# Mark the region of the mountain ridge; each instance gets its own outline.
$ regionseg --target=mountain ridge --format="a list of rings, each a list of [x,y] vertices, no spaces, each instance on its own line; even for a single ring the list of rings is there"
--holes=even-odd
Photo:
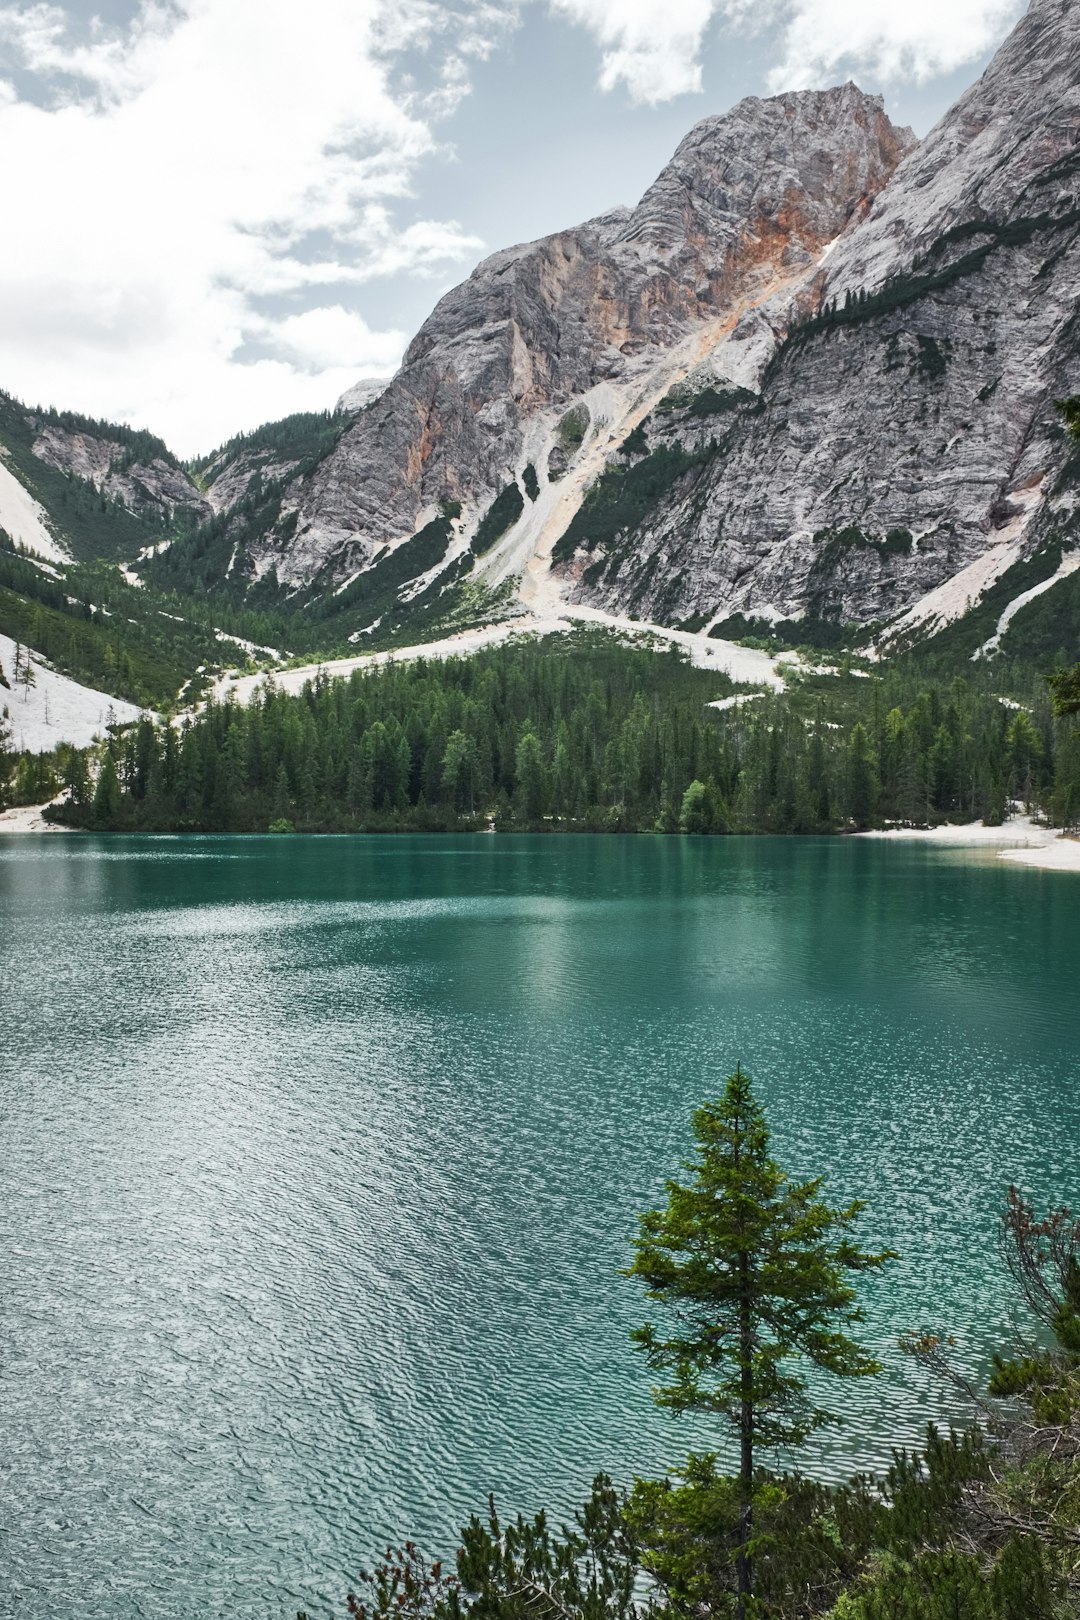
[[[393,378],[360,381],[327,416],[294,417],[237,438],[185,467],[148,436],[53,414],[42,424],[11,401],[0,430],[10,465],[69,550],[122,559],[128,579],[283,616],[303,651],[482,621],[578,610],[706,630],[727,625],[814,624],[878,626],[898,645],[941,629],[1006,580],[1038,556],[1069,591],[1067,557],[1080,529],[1080,477],[1052,402],[1080,391],[1080,11],[1063,0],[1035,0],[992,63],[921,144],[887,120],[882,102],[853,85],[746,100],[693,126],[639,202],[546,237],[497,250],[435,305]]]

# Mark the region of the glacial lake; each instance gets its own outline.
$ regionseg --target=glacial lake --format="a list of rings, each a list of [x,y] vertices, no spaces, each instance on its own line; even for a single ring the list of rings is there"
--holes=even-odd
[[[829,1476],[880,1463],[948,1405],[894,1346],[905,1327],[954,1331],[963,1363],[982,1369],[1009,1312],[994,1240],[1009,1181],[1037,1200],[1080,1202],[1080,879],[919,846],[848,840],[479,837],[465,838],[4,838],[0,859],[0,1612],[33,1620],[73,1616],[279,1620],[341,1612],[357,1571],[389,1536],[416,1535],[431,1552],[452,1552],[456,1527],[494,1491],[503,1509],[570,1511],[601,1466],[624,1482],[724,1439],[655,1409],[628,1331],[646,1315],[638,1289],[622,1277],[637,1211],[656,1201],[690,1145],[689,1113],[740,1061],[755,1078],[774,1130],[774,1152],[794,1174],[825,1173],[834,1200],[867,1199],[862,1236],[903,1256],[866,1294],[867,1334],[887,1366],[879,1380],[837,1394],[846,1424],[807,1449],[805,1466]]]

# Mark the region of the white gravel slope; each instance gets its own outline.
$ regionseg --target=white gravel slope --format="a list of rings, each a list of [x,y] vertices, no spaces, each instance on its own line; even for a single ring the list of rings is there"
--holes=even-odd
[[[12,540],[27,547],[46,559],[63,562],[71,560],[69,555],[49,531],[44,511],[0,457],[0,525]]]
[[[81,685],[43,665],[34,654],[30,657],[33,685],[14,682],[15,642],[0,634],[0,664],[11,689],[0,686],[0,710],[8,710],[15,748],[20,751],[40,752],[50,750],[63,741],[83,748],[103,733],[110,719],[120,723],[138,720],[141,711],[134,705]]]

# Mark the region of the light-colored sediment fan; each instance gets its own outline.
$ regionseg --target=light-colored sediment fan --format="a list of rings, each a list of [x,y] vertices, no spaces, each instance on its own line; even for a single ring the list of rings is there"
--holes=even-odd
[[[331,455],[285,496],[285,521],[256,548],[255,566],[295,585],[318,578],[330,590],[432,518],[446,500],[463,503],[450,551],[463,550],[495,497],[512,480],[540,491],[479,567],[492,580],[524,574],[527,601],[555,585],[572,599],[649,618],[753,612],[773,617],[825,611],[860,622],[909,612],[909,622],[955,616],[1008,566],[1054,533],[1076,527],[1077,491],[1060,481],[1068,450],[1052,401],[1080,390],[1080,8],[1068,0],[1036,0],[985,74],[920,146],[854,86],[746,102],[695,127],[638,206],[492,257],[440,302],[411,345],[401,370],[363,409]],[[581,523],[557,546],[605,467],[633,468],[662,447],[683,452],[676,469],[620,529],[598,534]]]

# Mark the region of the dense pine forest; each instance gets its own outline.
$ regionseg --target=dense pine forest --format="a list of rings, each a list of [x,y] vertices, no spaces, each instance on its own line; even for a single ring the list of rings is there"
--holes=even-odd
[[[135,831],[420,831],[498,829],[710,833],[827,833],[897,822],[920,825],[978,819],[999,823],[1017,801],[1065,826],[1080,818],[1080,748],[1072,721],[1057,719],[1043,678],[980,663],[963,677],[941,678],[904,661],[880,667],[831,666],[794,672],[783,693],[737,692],[725,676],[693,668],[683,653],[626,645],[605,633],[520,641],[467,658],[393,663],[336,680],[317,676],[298,696],[285,695],[270,678],[250,707],[216,701],[181,726],[144,722],[111,735],[99,762],[68,750],[62,759],[21,767],[15,795],[25,802],[48,785],[43,769],[70,788],[69,801],[56,814],[80,827]]]

